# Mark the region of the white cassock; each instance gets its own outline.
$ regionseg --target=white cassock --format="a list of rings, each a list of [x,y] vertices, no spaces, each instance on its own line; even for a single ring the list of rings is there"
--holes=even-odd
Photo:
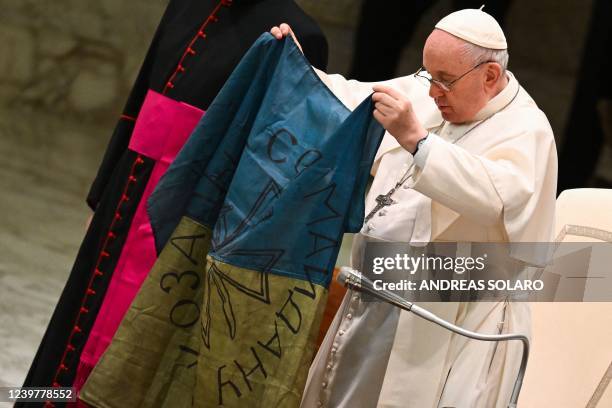
[[[397,203],[376,214],[355,238],[352,251],[353,265],[358,269],[365,241],[426,242],[552,242],[557,174],[557,158],[553,132],[546,117],[510,72],[509,84],[479,112],[473,122],[457,125],[444,122],[426,87],[410,76],[384,82],[403,93],[409,98],[421,123],[431,132],[424,159],[417,154],[417,167],[406,188],[401,188],[392,196]],[[428,408],[436,407],[477,408],[505,408],[508,404],[520,362],[521,342],[483,342],[459,336],[420,318],[381,302],[362,302],[358,293],[349,290],[311,366],[301,407],[365,408],[374,407]],[[490,302],[456,303],[420,304],[444,319],[470,330],[486,333],[519,332],[530,335],[530,311],[527,303]],[[402,148],[391,135],[386,134],[377,153],[372,173],[375,177],[366,201],[366,213],[376,205],[375,196],[387,193],[404,174],[413,161],[412,155]],[[372,85],[317,71],[320,77],[350,110],[372,92]],[[520,253],[515,256],[530,261],[533,254]]]

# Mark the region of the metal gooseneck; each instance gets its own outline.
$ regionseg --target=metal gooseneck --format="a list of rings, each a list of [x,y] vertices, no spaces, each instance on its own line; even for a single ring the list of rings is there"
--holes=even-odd
[[[444,320],[432,313],[404,299],[395,293],[385,290],[378,290],[374,288],[374,284],[366,277],[359,272],[348,267],[342,267],[337,279],[341,283],[351,289],[369,294],[402,309],[413,313],[420,317],[438,325],[457,334],[470,338],[483,341],[500,341],[521,340],[523,347],[520,369],[515,381],[511,397],[508,408],[516,408],[528,361],[530,344],[529,340],[526,336],[519,334],[502,334],[498,335],[490,334],[483,334],[470,331],[450,323]]]

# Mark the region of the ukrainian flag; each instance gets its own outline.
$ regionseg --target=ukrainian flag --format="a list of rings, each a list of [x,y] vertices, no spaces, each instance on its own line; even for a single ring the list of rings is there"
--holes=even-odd
[[[109,407],[216,407],[299,407],[326,299],[327,291],[344,232],[358,232],[363,221],[365,190],[370,168],[384,131],[372,117],[372,103],[369,97],[351,113],[323,84],[291,39],[278,41],[266,33],[259,38],[239,64],[159,184],[149,202],[149,211],[160,255],[107,350],[89,378],[80,397],[92,406]]]

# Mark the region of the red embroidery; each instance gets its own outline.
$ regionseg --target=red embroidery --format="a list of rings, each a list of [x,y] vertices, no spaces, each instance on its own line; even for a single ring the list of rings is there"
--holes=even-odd
[[[220,19],[216,15],[222,6],[228,7],[232,5],[232,0],[221,0],[206,19],[198,31],[195,37],[190,41],[178,63],[177,67],[168,80],[161,94],[166,94],[171,89],[175,87],[174,81],[179,72],[180,73],[186,72],[183,63],[188,54],[192,56],[196,54],[195,50],[192,48],[198,38],[206,39],[205,29],[210,22],[216,22]]]
[[[123,114],[119,117],[122,119],[132,121],[136,121],[136,117],[131,116]]]
[[[75,321],[74,329],[69,336],[67,344],[53,380],[53,386],[60,386],[57,378],[61,371],[68,370],[68,368],[64,363],[67,353],[76,349],[71,343],[74,333],[82,331],[78,325],[81,315],[88,312],[84,306],[88,296],[93,295],[97,292],[90,288],[94,278],[103,274],[99,267],[101,260],[111,255],[105,250],[110,240],[117,237],[112,231],[116,221],[122,220],[119,211],[121,205],[129,200],[127,193],[130,184],[137,181],[134,172],[136,166],[145,162],[139,154],[134,162],[122,195],[116,209],[115,216],[109,228],[109,232],[106,238],[90,279],[87,291],[82,300],[81,307]],[[232,5],[232,0],[221,0],[206,19],[198,31],[195,37],[191,40],[179,61],[177,67],[167,82],[162,92],[164,94],[175,86],[173,82],[179,72],[185,72],[185,68],[183,62],[188,55],[195,55],[196,53],[192,47],[198,38],[206,39],[206,35],[205,30],[210,21],[217,22],[218,18],[216,15],[222,6],[228,7]],[[135,121],[135,117],[122,114],[120,119]],[[50,407],[56,406],[48,401],[44,405]]]
[[[98,276],[102,276],[103,272],[99,269],[101,261],[105,258],[110,256],[107,247],[111,239],[115,238],[116,234],[112,232],[115,226],[115,222],[121,219],[119,211],[124,202],[129,201],[128,192],[130,184],[137,181],[134,175],[137,166],[145,162],[141,155],[137,155],[132,165],[128,179],[125,184],[124,189],[115,211],[115,216],[109,227],[109,231],[106,236],[99,255],[88,284],[87,289],[82,299],[80,308],[74,323],[73,329],[68,338],[66,346],[52,382],[53,387],[60,387],[61,385],[58,380],[58,377],[62,371],[67,371],[68,367],[65,364],[65,360],[68,353],[76,349],[72,343],[74,334],[79,333],[83,331],[79,324],[81,316],[88,313],[89,309],[85,307],[88,297],[96,294],[96,291],[91,288],[94,278]],[[44,407],[54,407],[56,406],[47,400]]]

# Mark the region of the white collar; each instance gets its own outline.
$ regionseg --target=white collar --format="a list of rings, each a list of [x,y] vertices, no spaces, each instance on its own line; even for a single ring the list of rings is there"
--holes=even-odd
[[[498,94],[488,101],[486,105],[475,115],[473,122],[483,120],[491,116],[507,106],[513,99],[516,95],[519,89],[519,85],[518,82],[514,76],[510,71],[506,71],[508,78],[508,84]]]

